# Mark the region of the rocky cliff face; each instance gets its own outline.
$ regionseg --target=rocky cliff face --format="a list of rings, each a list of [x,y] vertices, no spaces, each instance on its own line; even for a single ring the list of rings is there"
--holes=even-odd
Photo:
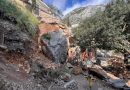
[[[26,48],[28,48],[28,49],[30,48],[26,45],[31,42],[31,40],[29,36],[26,32],[22,32],[19,27],[18,27],[11,23],[7,21],[3,20],[0,19],[0,25],[1,29],[4,29],[4,42],[3,42],[6,47],[7,45],[8,51],[9,52],[11,53],[12,52],[24,54],[28,53],[26,52]]]
[[[93,4],[92,6],[82,7],[76,9],[71,12],[64,17],[64,22],[68,24],[73,27],[77,27],[79,23],[83,21],[85,18],[90,17],[97,12],[99,11],[97,10],[104,10],[105,8],[105,6],[100,5],[96,5],[94,6]]]

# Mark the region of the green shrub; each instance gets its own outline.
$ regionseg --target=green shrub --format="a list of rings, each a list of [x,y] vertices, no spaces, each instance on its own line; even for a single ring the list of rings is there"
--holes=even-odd
[[[20,29],[26,29],[32,36],[36,34],[36,30],[38,22],[37,18],[33,15],[30,11],[23,7],[18,7],[18,6],[13,4],[11,1],[12,0],[0,0],[0,11],[4,12],[4,14],[3,18],[6,17],[10,18],[11,17],[15,18],[16,21],[18,26],[22,28]]]
[[[46,34],[45,34],[41,37],[44,39],[50,40],[51,39],[51,35],[48,33]]]

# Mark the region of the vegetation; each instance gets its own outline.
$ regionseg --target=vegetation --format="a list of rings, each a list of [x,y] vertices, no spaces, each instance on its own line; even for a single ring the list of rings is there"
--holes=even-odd
[[[12,22],[16,21],[16,23],[20,28],[21,26],[22,31],[23,29],[28,31],[31,35],[35,35],[36,31],[36,26],[37,28],[38,21],[35,17],[34,15],[33,17],[33,15],[30,11],[23,7],[19,7],[15,5],[10,1],[12,0],[0,0],[0,10],[3,14],[4,13],[2,17],[2,18],[7,17],[9,19],[11,20],[9,21],[14,21]]]
[[[46,34],[45,34],[41,37],[44,39],[50,40],[51,39],[51,35],[48,33]]]
[[[97,13],[91,17],[89,18],[85,18],[87,19],[83,21],[77,29],[76,27],[73,31],[75,35],[79,41],[79,45],[82,47],[95,47],[105,49],[115,49],[119,51],[126,50],[130,49],[129,45],[130,37],[130,33],[128,29],[129,29],[130,25],[130,19],[129,21],[130,15],[130,3],[127,2],[127,0],[112,0],[106,7],[105,11],[97,11]]]

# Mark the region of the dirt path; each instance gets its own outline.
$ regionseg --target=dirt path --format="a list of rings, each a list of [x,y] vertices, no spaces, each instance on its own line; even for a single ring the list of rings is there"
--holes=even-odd
[[[78,87],[79,89],[77,90],[89,90],[91,89],[89,89],[89,85],[87,79],[82,75],[76,75],[78,76],[73,75],[72,78],[72,79],[76,80],[77,84],[78,82]],[[100,80],[96,80],[93,84],[92,89],[91,90],[116,90],[117,89],[114,89],[111,87],[107,85],[102,81]]]
[[[0,75],[4,77],[9,80],[18,81],[18,82],[23,81],[25,80],[26,82],[27,76],[25,72],[19,72],[18,73],[17,68],[19,68],[14,65],[9,64],[11,65],[9,65],[5,62],[0,59]]]

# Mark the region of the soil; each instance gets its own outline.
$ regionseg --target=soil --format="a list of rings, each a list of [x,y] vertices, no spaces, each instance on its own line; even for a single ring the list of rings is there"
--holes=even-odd
[[[88,80],[83,76],[85,75],[76,75],[78,76],[73,75],[72,77],[75,81],[76,79],[77,84],[78,82],[78,87],[79,89],[77,90],[115,90],[117,90],[113,88],[107,84],[105,82],[98,79],[96,79],[93,83],[92,88],[90,89],[89,86]]]

